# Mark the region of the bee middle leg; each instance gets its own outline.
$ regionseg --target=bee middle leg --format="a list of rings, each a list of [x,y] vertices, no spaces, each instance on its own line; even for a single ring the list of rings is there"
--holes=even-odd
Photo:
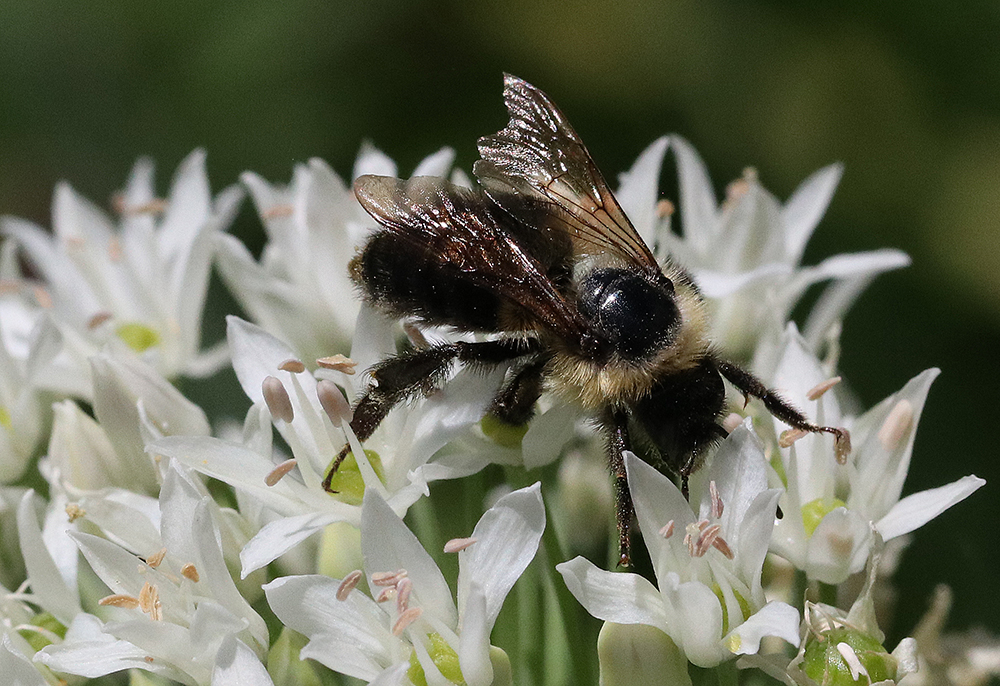
[[[487,369],[534,352],[538,344],[532,339],[500,339],[491,341],[443,344],[394,356],[376,364],[369,371],[371,381],[363,396],[356,402],[350,427],[360,441],[368,440],[394,406],[422,395],[428,395],[439,387],[456,361]],[[324,489],[332,493],[331,480],[352,448],[346,444],[337,456],[322,483]]]
[[[616,521],[619,538],[619,567],[631,567],[630,550],[630,534],[631,522],[634,515],[634,507],[629,488],[627,474],[623,456],[623,452],[631,449],[628,431],[628,416],[623,412],[611,411],[602,422],[607,438],[607,449],[609,468],[614,479],[616,502]]]

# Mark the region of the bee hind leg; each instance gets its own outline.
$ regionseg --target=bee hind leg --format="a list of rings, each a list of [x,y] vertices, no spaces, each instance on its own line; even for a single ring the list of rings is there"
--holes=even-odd
[[[610,412],[602,423],[607,435],[607,449],[609,466],[614,482],[616,501],[616,521],[619,538],[619,567],[631,567],[630,548],[630,531],[632,519],[634,515],[634,507],[629,488],[623,453],[631,448],[628,432],[628,418],[624,412]]]
[[[500,387],[489,408],[489,413],[502,422],[512,426],[521,426],[528,423],[534,417],[535,405],[541,395],[546,370],[545,368],[550,358],[543,354],[529,359],[514,370],[509,379]]]

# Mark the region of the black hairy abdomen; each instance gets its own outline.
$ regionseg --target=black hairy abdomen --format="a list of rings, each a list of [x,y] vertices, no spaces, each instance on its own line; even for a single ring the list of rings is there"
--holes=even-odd
[[[675,473],[688,474],[697,467],[698,458],[705,449],[726,434],[719,424],[725,401],[725,389],[723,381],[712,359],[706,358],[693,368],[663,376],[653,388],[650,394],[638,402],[633,410],[633,419],[660,455],[665,464]]]
[[[395,317],[417,316],[431,324],[452,326],[464,330],[489,332],[499,330],[498,318],[500,305],[499,298],[487,288],[472,283],[468,276],[442,260],[441,256],[416,247],[411,240],[389,231],[381,231],[372,236],[352,265],[351,274],[369,300],[377,307]]]

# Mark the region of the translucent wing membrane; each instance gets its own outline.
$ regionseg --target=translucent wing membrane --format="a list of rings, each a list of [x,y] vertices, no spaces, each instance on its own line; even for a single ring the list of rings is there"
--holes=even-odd
[[[501,296],[508,306],[518,309],[541,326],[571,340],[578,340],[589,335],[590,326],[573,305],[567,302],[544,272],[540,263],[500,223],[501,219],[492,201],[481,193],[457,186],[437,177],[415,177],[406,181],[388,177],[362,176],[355,183],[355,194],[365,210],[389,231],[413,247],[414,255],[446,273],[449,279],[485,288]]]
[[[622,210],[580,138],[559,110],[544,93],[517,77],[506,75],[504,97],[511,118],[507,127],[495,134],[479,139],[479,149],[482,159],[475,164],[474,172],[488,193],[503,207],[506,195],[524,196],[525,201],[546,206],[551,217],[547,223],[569,235],[578,254],[595,255],[610,253],[640,267],[659,273],[655,258]]]

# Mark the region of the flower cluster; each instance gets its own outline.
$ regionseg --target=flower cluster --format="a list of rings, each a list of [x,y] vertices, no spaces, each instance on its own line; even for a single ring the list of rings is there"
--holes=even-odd
[[[165,200],[155,194],[152,163],[140,159],[109,215],[63,184],[56,188],[51,233],[17,218],[3,218],[0,254],[0,530],[0,671],[19,685],[96,682],[123,670],[190,685],[336,683],[334,673],[380,685],[555,683],[600,678],[601,684],[694,683],[709,670],[734,683],[742,670],[755,670],[789,684],[896,683],[926,661],[918,637],[887,651],[872,597],[889,576],[877,563],[908,534],[984,485],[976,476],[903,497],[919,417],[937,370],[926,370],[875,407],[853,415],[836,369],[840,323],[852,302],[876,275],[909,263],[894,249],[831,257],[814,266],[802,266],[803,253],[839,182],[840,166],[821,169],[782,204],[748,170],[719,205],[703,164],[689,143],[675,136],[657,140],[622,177],[617,197],[656,257],[686,265],[707,300],[716,344],[727,356],[749,360],[759,378],[819,424],[847,427],[854,447],[848,455],[829,435],[801,435],[753,404],[734,402],[723,439],[684,492],[664,473],[628,451],[622,457],[645,551],[631,572],[607,564],[613,506],[594,429],[574,407],[543,395],[533,422],[523,430],[491,421],[487,411],[508,370],[487,373],[457,365],[426,397],[395,407],[362,446],[351,428],[352,406],[372,381],[366,371],[403,342],[470,341],[468,334],[393,322],[356,299],[347,264],[374,227],[345,181],[319,159],[296,167],[288,187],[249,174],[213,198],[200,150],[183,161]],[[251,321],[229,317],[226,342],[206,349],[201,340],[202,311],[213,264]],[[198,407],[173,385],[178,376],[203,377],[231,367],[245,395]],[[260,261],[226,229],[246,190],[268,235]],[[666,152],[677,158],[680,227],[657,185]],[[422,161],[413,175],[447,176],[470,185],[446,148]],[[362,149],[353,174],[397,174],[393,161],[372,147]],[[867,579],[848,612],[837,608],[829,591]],[[789,317],[809,288],[824,287],[798,327]],[[250,401],[241,430],[227,419]],[[330,469],[344,445],[351,447],[335,473]],[[462,491],[441,482],[462,479]]]

